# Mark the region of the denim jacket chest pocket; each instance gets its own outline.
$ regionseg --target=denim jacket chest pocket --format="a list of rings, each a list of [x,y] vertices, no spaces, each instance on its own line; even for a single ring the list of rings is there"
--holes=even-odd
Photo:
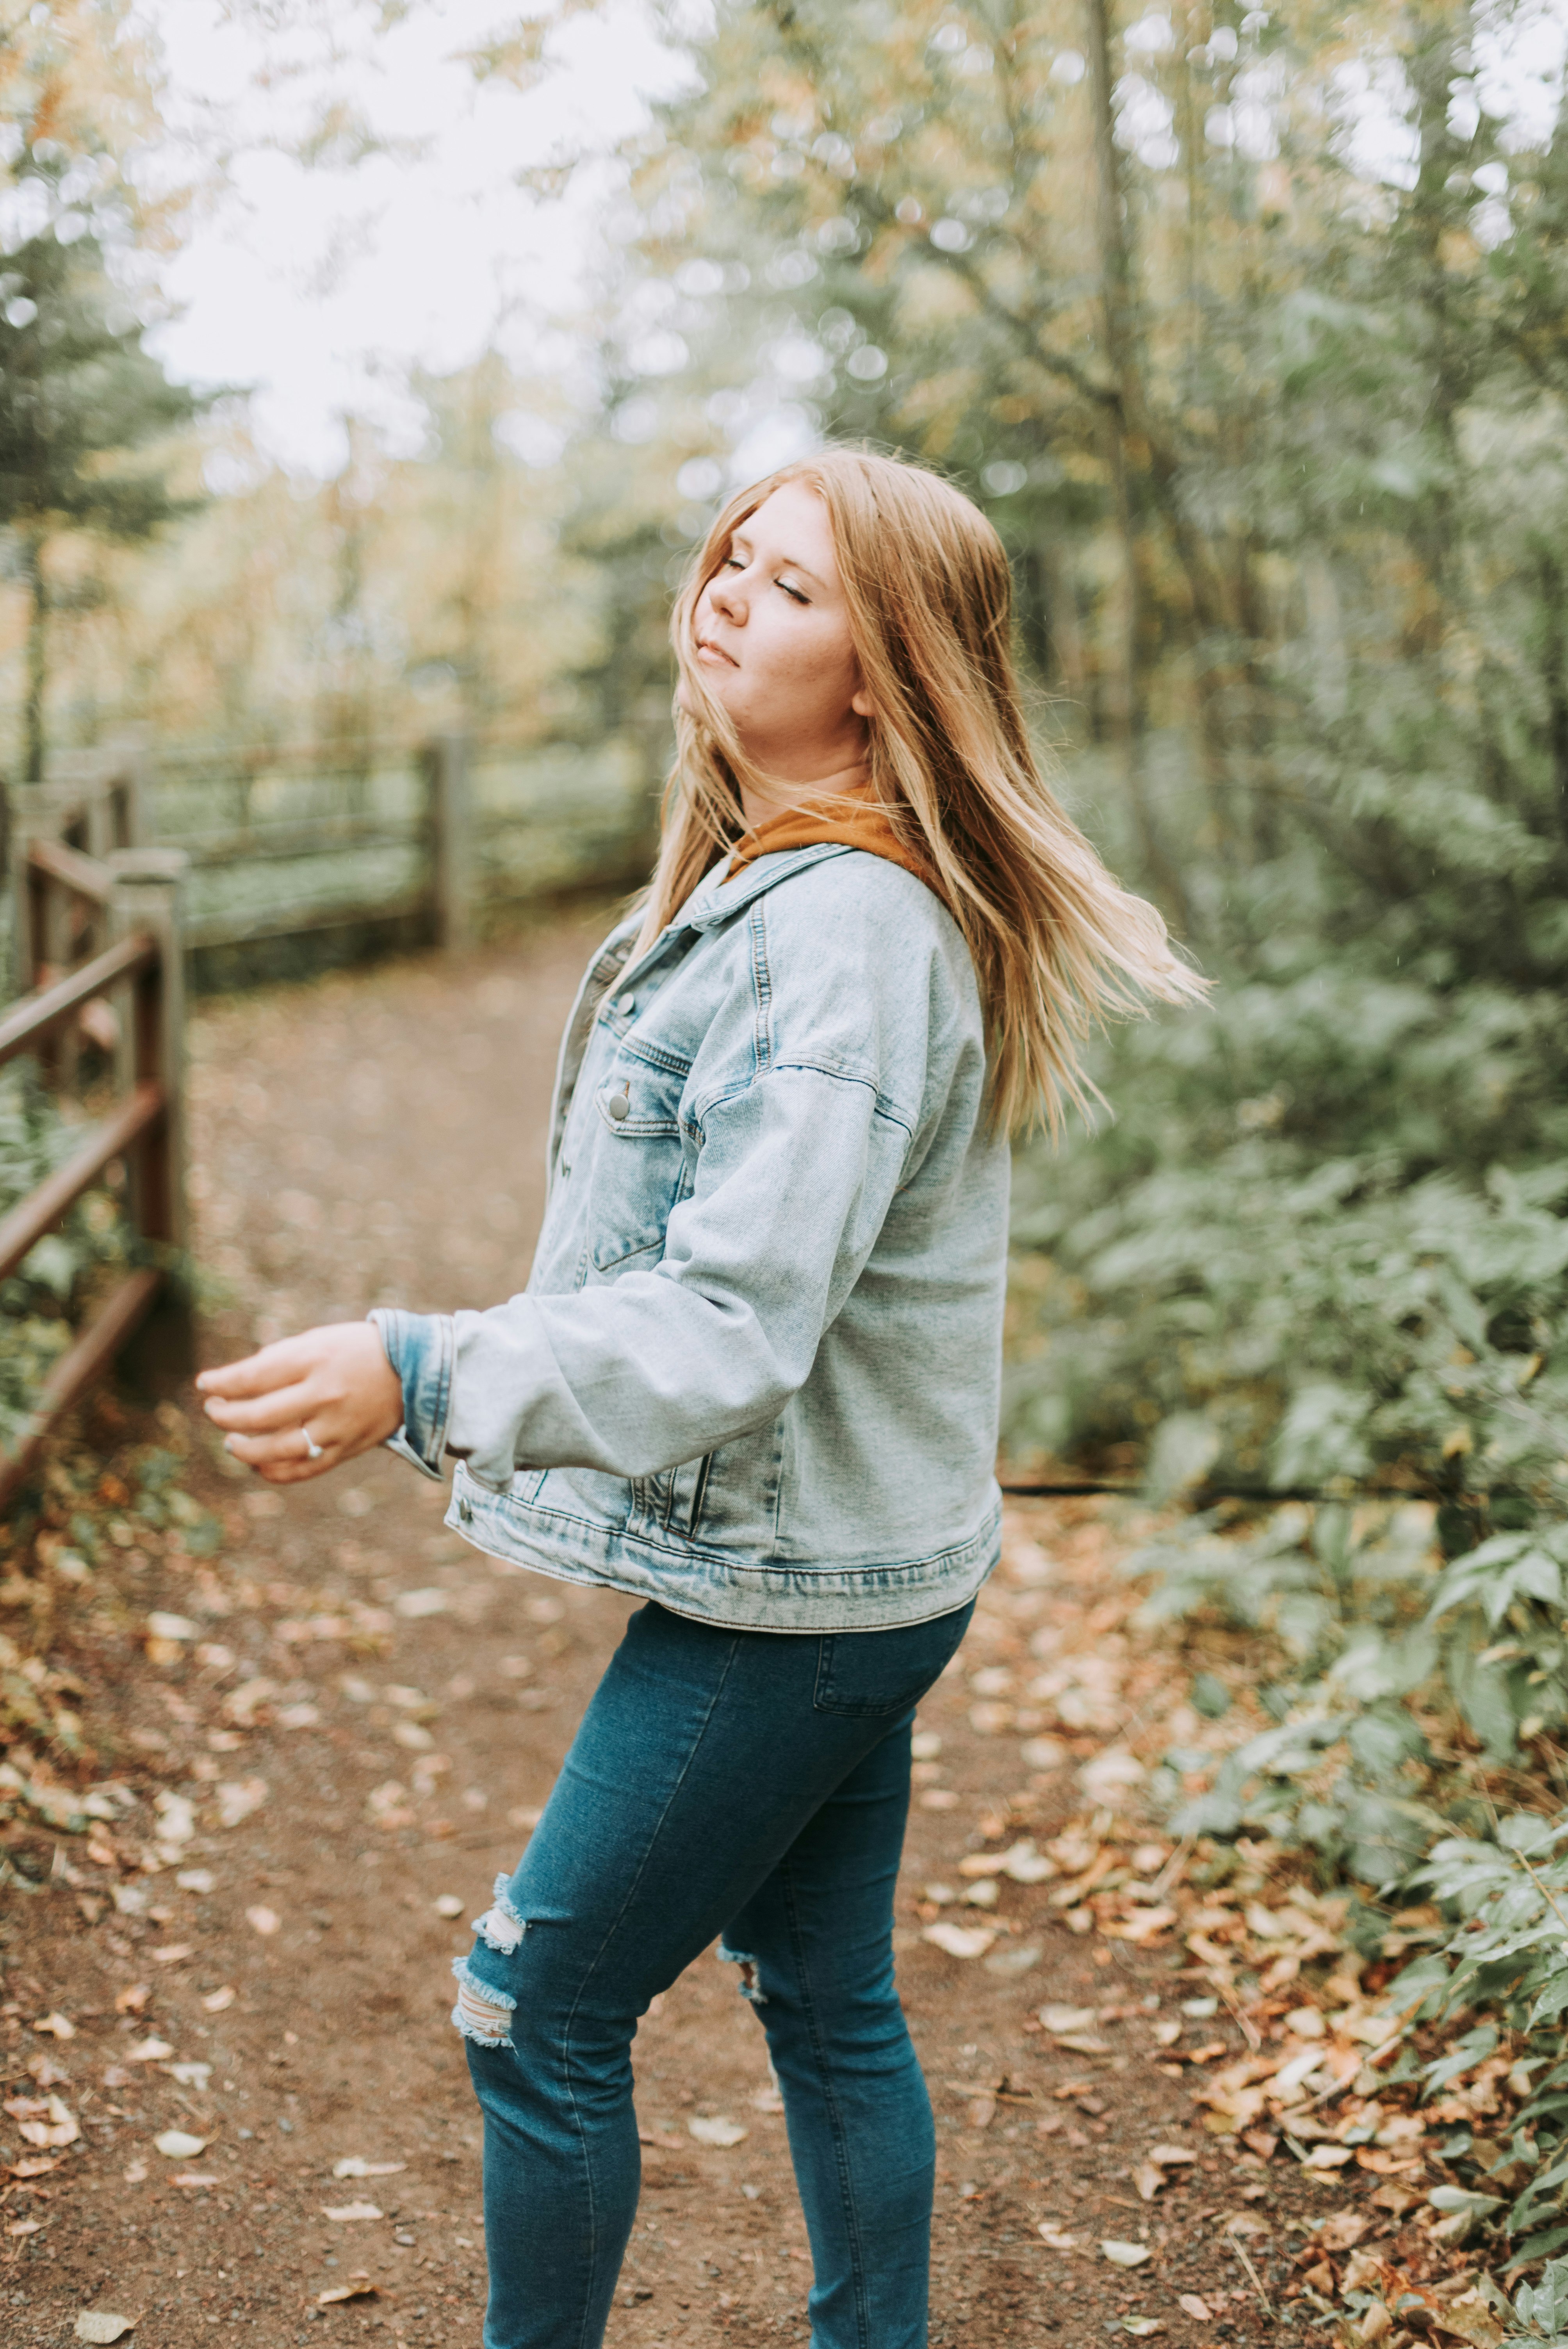
[[[592,1145],[577,1173],[584,1189],[582,1205],[589,1243],[584,1254],[583,1280],[604,1275],[661,1253],[669,1216],[694,1182],[698,1138],[682,1118],[682,1104],[690,1062],[657,1040],[633,1029],[593,1056]]]

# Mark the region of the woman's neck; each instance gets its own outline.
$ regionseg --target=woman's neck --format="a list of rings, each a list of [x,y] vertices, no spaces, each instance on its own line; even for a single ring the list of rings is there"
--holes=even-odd
[[[739,793],[748,830],[753,831],[795,808],[839,796],[849,795],[863,790],[868,779],[868,766],[863,759],[825,773],[800,780],[770,775],[765,794],[742,782]]]

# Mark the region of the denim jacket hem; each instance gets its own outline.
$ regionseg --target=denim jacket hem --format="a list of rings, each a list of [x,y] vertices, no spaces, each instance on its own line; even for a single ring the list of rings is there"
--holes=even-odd
[[[517,1479],[525,1491],[496,1492],[459,1465],[445,1524],[488,1556],[562,1580],[604,1586],[721,1628],[810,1635],[899,1628],[938,1617],[968,1603],[999,1561],[1001,1500],[994,1486],[979,1527],[945,1547],[920,1557],[868,1564],[846,1562],[803,1565],[737,1559],[682,1539],[661,1543],[561,1505],[576,1497],[559,1472],[535,1472]]]

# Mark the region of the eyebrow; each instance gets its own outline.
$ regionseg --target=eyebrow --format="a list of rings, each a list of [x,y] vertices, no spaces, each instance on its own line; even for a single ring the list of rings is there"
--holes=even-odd
[[[779,567],[797,570],[820,588],[827,593],[827,583],[797,558],[786,555],[779,558]],[[732,550],[743,544],[750,551],[754,543],[744,531],[738,531],[732,533],[730,543]]]

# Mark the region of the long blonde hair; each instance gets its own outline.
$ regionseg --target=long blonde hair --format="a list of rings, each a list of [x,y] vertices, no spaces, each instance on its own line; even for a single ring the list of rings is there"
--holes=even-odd
[[[1042,1123],[1058,1134],[1066,1103],[1085,1110],[1098,1092],[1080,1066],[1086,1040],[1109,1017],[1141,1014],[1150,997],[1175,1003],[1201,1000],[1207,984],[1175,956],[1159,911],[1119,885],[1052,792],[1029,738],[1011,654],[1011,572],[998,534],[971,501],[932,471],[890,457],[839,447],[796,460],[738,494],[717,519],[691,565],[672,615],[671,634],[685,690],[676,711],[676,751],[665,792],[660,851],[646,898],[641,945],[650,943],[745,829],[739,783],[768,784],[748,758],[732,720],[707,689],[696,657],[695,606],[746,520],[787,481],[811,488],[828,508],[855,652],[874,708],[869,730],[869,785],[898,834],[929,868],[970,949],[985,1012],[994,1123],[1015,1133]]]

